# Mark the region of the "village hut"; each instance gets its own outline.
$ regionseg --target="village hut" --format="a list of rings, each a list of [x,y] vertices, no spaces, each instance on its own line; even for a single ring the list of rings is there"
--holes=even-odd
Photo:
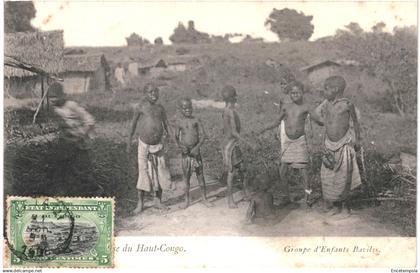
[[[304,72],[307,76],[309,80],[312,85],[317,86],[321,85],[325,80],[327,78],[337,73],[337,71],[340,66],[340,64],[336,62],[329,60],[323,60],[325,61],[318,62],[314,64],[301,68],[300,71]]]
[[[192,69],[192,68],[197,66],[200,65],[200,61],[197,56],[187,55],[182,55],[178,56],[167,56],[165,59],[167,66],[167,70],[176,72],[180,72]]]
[[[165,71],[168,66],[165,60],[164,60],[160,58],[158,59],[153,59],[146,61],[140,62],[139,67],[139,74],[144,75],[149,75],[156,76]]]
[[[64,92],[68,94],[77,94],[84,93],[95,90],[100,91],[105,91],[110,89],[109,77],[110,75],[110,68],[104,54],[99,53],[97,54],[67,55],[64,56],[64,72],[62,73]]]
[[[51,83],[51,77],[45,77],[48,75],[57,75],[63,71],[63,54],[64,48],[63,31],[58,30],[53,31],[37,32],[28,32],[6,33],[4,39],[4,53],[10,62],[5,62],[4,71],[4,89],[6,94],[18,98],[38,97],[43,96],[43,90],[47,90],[47,85]]]

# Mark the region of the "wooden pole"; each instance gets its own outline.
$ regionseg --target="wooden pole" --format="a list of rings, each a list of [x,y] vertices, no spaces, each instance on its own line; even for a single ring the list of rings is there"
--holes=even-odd
[[[41,76],[41,99],[42,97],[41,101],[42,105],[42,109],[44,110],[44,99],[43,101],[44,95],[44,91],[45,93],[44,86],[44,78],[45,77]]]
[[[44,99],[45,99],[48,94],[48,89],[43,96],[40,102],[41,103],[39,103],[33,118],[33,123],[35,123],[36,119],[37,116],[43,104]]]

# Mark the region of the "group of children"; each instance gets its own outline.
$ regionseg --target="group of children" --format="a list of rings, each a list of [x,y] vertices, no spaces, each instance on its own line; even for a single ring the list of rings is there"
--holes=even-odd
[[[279,128],[281,144],[280,161],[280,181],[286,185],[285,195],[291,202],[285,174],[290,167],[299,170],[303,178],[306,203],[308,203],[312,193],[310,172],[311,132],[305,129],[305,122],[310,119],[325,127],[321,174],[322,195],[324,200],[324,211],[334,215],[348,215],[349,211],[348,203],[350,191],[361,184],[360,174],[357,166],[356,153],[360,147],[360,127],[354,104],[342,96],[347,83],[341,76],[332,76],[325,80],[325,101],[314,110],[303,100],[304,86],[296,80],[288,85],[290,102],[280,105],[280,114],[277,120],[260,130],[259,134],[271,129]],[[145,98],[136,108],[127,144],[127,152],[129,152],[136,127],[140,128],[138,135],[138,203],[132,214],[140,213],[144,208],[144,192],[154,192],[155,206],[162,209],[166,207],[161,201],[162,191],[171,188],[170,174],[166,164],[163,146],[166,137],[172,136],[181,153],[182,161],[183,180],[185,185],[185,201],[181,208],[189,207],[190,201],[190,177],[195,171],[202,195],[202,202],[207,206],[212,206],[206,195],[206,187],[203,171],[203,166],[200,149],[206,139],[205,129],[200,119],[194,116],[191,99],[183,97],[179,102],[179,108],[182,116],[176,120],[173,126],[169,126],[164,107],[158,103],[159,89],[151,83],[144,88]],[[223,113],[223,135],[221,141],[221,148],[223,159],[223,178],[227,183],[227,201],[229,209],[237,207],[233,197],[233,183],[235,173],[242,182],[245,199],[251,200],[254,207],[259,205],[250,194],[244,161],[239,145],[241,142],[256,150],[256,145],[241,135],[241,122],[235,107],[237,100],[237,94],[234,86],[226,85],[221,92],[225,105]]]

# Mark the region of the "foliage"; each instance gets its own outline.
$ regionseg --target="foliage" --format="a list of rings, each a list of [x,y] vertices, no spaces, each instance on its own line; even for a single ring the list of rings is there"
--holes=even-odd
[[[5,33],[35,31],[35,28],[31,25],[31,21],[36,15],[36,10],[34,5],[32,1],[8,1],[4,3],[4,24],[5,22],[4,29]]]
[[[185,27],[182,22],[179,22],[178,26],[174,29],[174,33],[169,37],[170,41],[175,44],[191,44],[206,43],[210,43],[211,41],[209,34],[202,32],[196,30],[193,21],[189,21],[188,26],[188,28]]]
[[[163,39],[161,37],[157,37],[156,39],[155,37],[154,44],[157,45],[163,45]]]
[[[278,36],[281,41],[288,40],[308,40],[312,35],[314,31],[314,26],[311,22],[314,16],[307,16],[303,13],[290,9],[286,8],[281,10],[275,9],[271,12],[269,16],[265,22],[265,26],[268,26],[272,32],[274,32]]]
[[[370,32],[364,32],[360,33],[354,25],[350,28],[346,26],[347,30],[341,30],[337,31],[335,38],[339,49],[343,50],[348,57],[359,62],[364,70],[370,75],[377,77],[387,84],[388,88],[387,92],[392,99],[394,110],[401,115],[415,111],[417,98],[417,33],[410,28],[395,28],[393,33],[383,32],[385,24],[379,23],[374,26]]]
[[[126,38],[127,44],[129,46],[143,46],[147,44],[150,44],[150,42],[146,39],[142,37],[136,33],[132,33],[129,37]]]

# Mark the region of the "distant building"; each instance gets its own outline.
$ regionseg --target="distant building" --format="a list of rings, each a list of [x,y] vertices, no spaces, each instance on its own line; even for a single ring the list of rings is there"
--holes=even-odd
[[[63,85],[65,94],[78,94],[90,91],[106,91],[110,89],[109,79],[110,73],[110,68],[103,53],[97,54],[69,55],[64,55],[64,71],[62,74],[64,81]]]
[[[167,64],[167,69],[170,71],[180,72],[188,70],[196,66],[200,65],[200,61],[196,56],[188,55],[182,55],[178,56],[169,56],[165,58],[165,60]]]
[[[165,71],[168,66],[166,62],[162,59],[160,58],[158,59],[153,59],[146,61],[140,62],[139,65],[139,74],[144,75],[154,75],[154,76],[158,75],[162,72]]]
[[[305,72],[308,77],[309,81],[315,86],[317,86],[321,84],[325,81],[325,79],[332,75],[336,74],[337,70],[340,66],[340,64],[336,62],[330,60],[326,60],[321,62],[320,62],[301,68],[300,71]]]
[[[137,76],[139,73],[139,67],[137,62],[133,62],[128,64],[128,73],[132,76]]]
[[[55,75],[63,71],[63,56],[64,48],[63,31],[60,30],[56,31],[34,32],[27,32],[7,33],[4,37],[4,53],[7,58],[5,58],[4,75],[4,89],[5,93],[18,98],[31,97],[38,97],[42,94],[42,89],[47,90],[47,86],[50,82],[46,81],[45,73]],[[19,65],[27,67],[28,69],[18,67]]]

